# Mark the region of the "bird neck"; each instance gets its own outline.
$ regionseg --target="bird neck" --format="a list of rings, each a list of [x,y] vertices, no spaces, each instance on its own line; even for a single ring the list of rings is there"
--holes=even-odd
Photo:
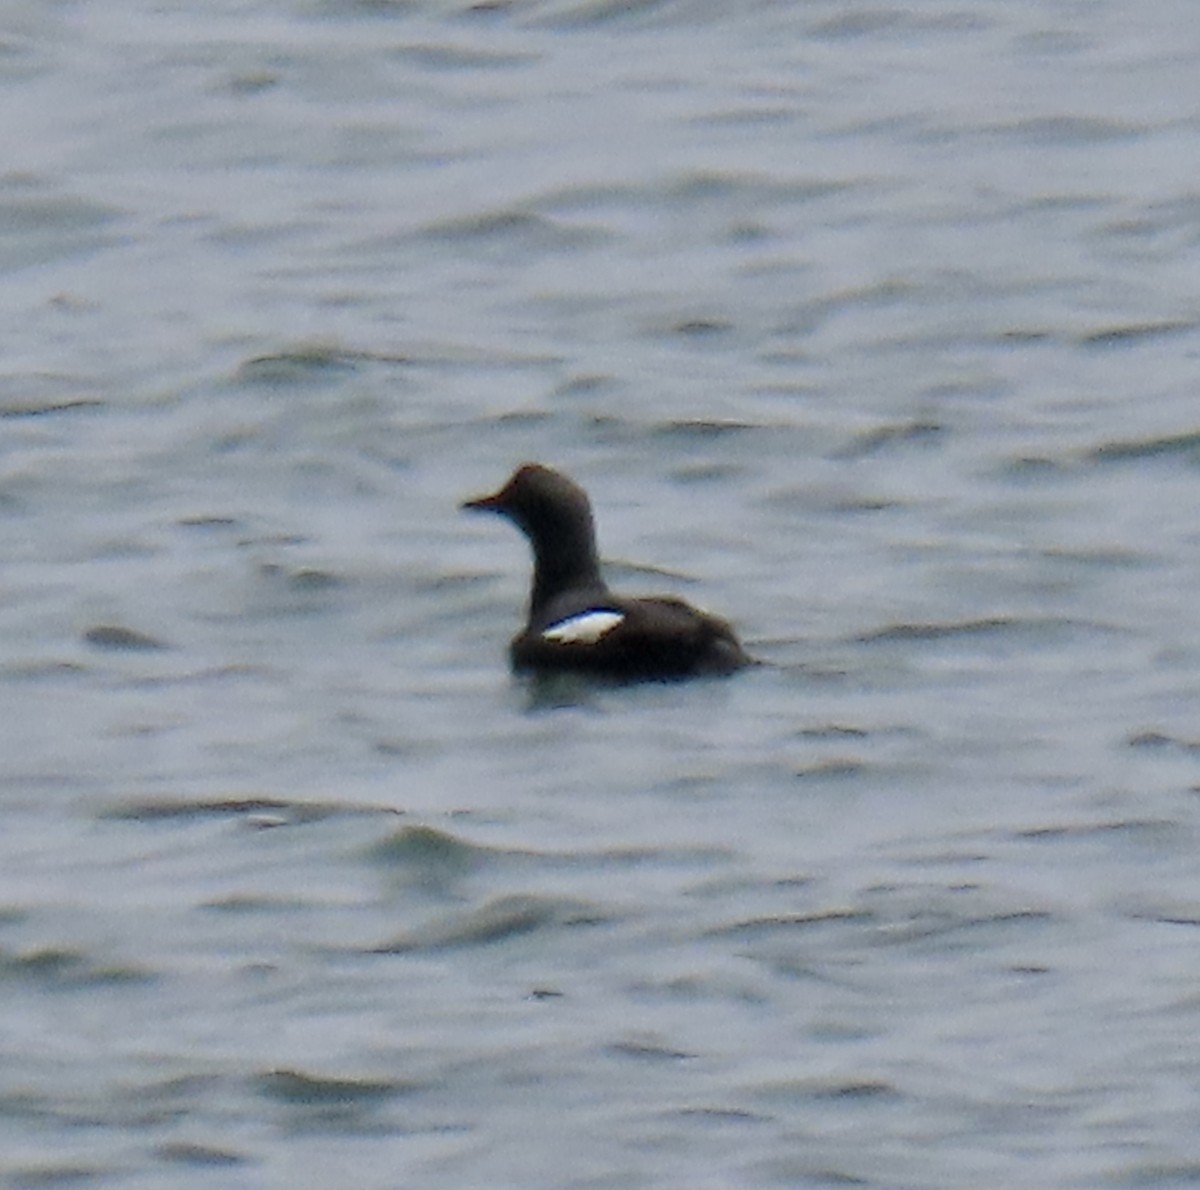
[[[568,591],[593,590],[602,596],[607,590],[603,580],[593,540],[570,546],[562,541],[534,543],[534,573],[530,604],[530,618],[536,618],[556,598]]]

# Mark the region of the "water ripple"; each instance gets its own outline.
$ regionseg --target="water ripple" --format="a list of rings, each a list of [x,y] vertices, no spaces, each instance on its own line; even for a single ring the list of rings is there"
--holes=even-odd
[[[608,913],[595,904],[578,899],[532,894],[511,894],[496,898],[474,910],[446,915],[374,949],[373,954],[396,954],[457,948],[487,946],[546,931],[595,924],[608,918]]]

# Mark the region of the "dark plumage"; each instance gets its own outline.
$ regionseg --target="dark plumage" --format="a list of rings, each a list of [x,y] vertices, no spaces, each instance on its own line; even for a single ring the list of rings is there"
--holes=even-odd
[[[729,623],[673,597],[629,598],[613,595],[602,578],[596,547],[593,519],[587,494],[565,475],[541,464],[524,464],[497,493],[464,502],[463,509],[494,512],[509,518],[528,537],[534,553],[534,571],[527,625],[511,642],[511,660],[517,670],[580,670],[632,678],[669,678],[728,673],[750,663]]]

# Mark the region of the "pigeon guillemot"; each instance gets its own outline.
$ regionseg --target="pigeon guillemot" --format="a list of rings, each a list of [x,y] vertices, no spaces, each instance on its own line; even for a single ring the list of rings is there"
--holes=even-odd
[[[540,464],[524,464],[496,493],[464,502],[463,509],[493,512],[509,518],[530,540],[535,560],[527,626],[512,639],[510,654],[516,670],[579,670],[629,678],[655,679],[729,673],[751,663],[728,622],[672,597],[627,598],[614,595],[602,579],[589,500],[584,490],[562,473]]]

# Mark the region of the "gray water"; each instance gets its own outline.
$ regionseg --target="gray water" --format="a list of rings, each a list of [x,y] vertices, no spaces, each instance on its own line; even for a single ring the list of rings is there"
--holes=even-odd
[[[184,1187],[1172,1187],[1200,1180],[1200,599],[1200,173],[1200,23],[1189,1],[834,2],[233,2],[188,6],[97,2],[4,5],[0,28],[0,1171],[6,1185]],[[619,689],[517,681],[504,658],[527,592],[528,551],[512,528],[456,511],[528,458],[563,466],[590,489],[613,584],[632,592],[673,591],[730,617],[765,665],[727,680]]]

